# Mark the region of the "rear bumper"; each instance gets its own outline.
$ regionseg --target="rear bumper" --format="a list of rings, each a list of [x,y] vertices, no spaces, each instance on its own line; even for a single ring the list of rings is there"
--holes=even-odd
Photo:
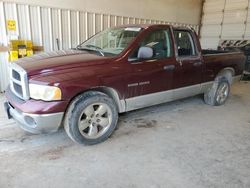
[[[61,124],[63,119],[64,113],[64,112],[45,114],[31,114],[22,112],[18,110],[13,107],[7,102],[4,103],[5,109],[9,118],[13,118],[17,123],[20,127],[26,131],[37,134],[38,133],[46,133],[53,132],[57,131]]]

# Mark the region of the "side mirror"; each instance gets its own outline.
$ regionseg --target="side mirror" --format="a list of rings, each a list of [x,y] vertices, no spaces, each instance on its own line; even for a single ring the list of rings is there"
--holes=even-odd
[[[138,53],[137,58],[140,59],[149,59],[153,57],[153,49],[150,47],[149,47],[143,46],[145,47],[140,47]]]

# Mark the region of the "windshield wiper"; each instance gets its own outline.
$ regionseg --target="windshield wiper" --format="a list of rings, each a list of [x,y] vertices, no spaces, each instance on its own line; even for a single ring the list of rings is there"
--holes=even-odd
[[[77,48],[79,50],[85,50],[94,51],[99,53],[103,56],[105,56],[103,52],[102,53],[102,48],[98,47],[99,46],[92,45],[88,44],[90,45],[86,45],[82,47],[83,46],[78,45]],[[90,49],[93,48],[95,49]],[[88,48],[85,48],[86,47]]]
[[[102,48],[94,45],[89,44],[87,45],[86,46],[86,47],[93,48],[100,50],[102,50]]]

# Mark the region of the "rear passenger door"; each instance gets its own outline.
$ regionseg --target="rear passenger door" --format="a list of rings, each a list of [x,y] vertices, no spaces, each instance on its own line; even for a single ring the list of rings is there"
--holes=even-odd
[[[189,30],[174,30],[174,35],[176,46],[176,57],[178,64],[178,65],[175,72],[174,79],[174,88],[192,87],[191,89],[195,92],[195,89],[199,90],[200,86],[197,84],[201,84],[202,80],[202,75],[203,65],[201,57],[201,55],[198,51],[194,38],[193,32]]]

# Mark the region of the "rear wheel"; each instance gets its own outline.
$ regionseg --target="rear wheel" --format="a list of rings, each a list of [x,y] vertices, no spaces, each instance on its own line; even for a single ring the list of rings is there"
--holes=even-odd
[[[112,133],[116,127],[118,118],[118,114],[116,106],[111,98],[104,94],[99,92],[90,91],[90,92],[85,93],[76,99],[70,106],[65,118],[65,122],[64,126],[67,133],[70,138],[77,143],[90,145],[99,143],[105,141]]]
[[[229,85],[228,81],[225,80],[221,82],[220,83],[218,86],[218,87],[215,97],[215,104],[216,106],[223,105],[226,101],[228,98],[230,91],[230,83]]]
[[[224,78],[219,79],[221,80],[216,81],[210,89],[210,90],[205,93],[204,96],[204,100],[207,104],[215,106],[219,106],[224,104],[228,98],[230,93],[230,84],[228,80]]]

